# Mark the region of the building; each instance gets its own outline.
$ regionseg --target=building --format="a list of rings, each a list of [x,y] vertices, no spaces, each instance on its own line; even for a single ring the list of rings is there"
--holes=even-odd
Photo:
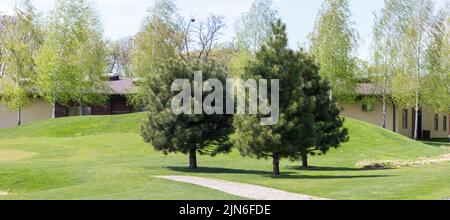
[[[104,106],[88,106],[84,108],[85,115],[112,115],[127,114],[132,113],[137,111],[133,106],[128,103],[127,99],[127,95],[132,93],[134,89],[133,80],[127,77],[120,77],[117,73],[116,75],[109,77],[109,81],[107,82],[109,89],[108,99]],[[55,114],[57,118],[64,117],[73,116],[77,116],[79,113],[79,107],[77,104],[69,105],[63,105],[57,104]]]
[[[111,77],[107,83],[110,89],[108,101],[106,102],[104,106],[89,106],[84,108],[85,115],[111,115],[126,114],[136,112],[137,110],[127,102],[127,95],[132,93],[135,87],[134,87],[132,79],[125,77],[120,77],[119,75],[115,75]],[[50,103],[37,99],[29,108],[22,110],[22,123],[24,124],[35,121],[48,119],[52,118],[52,106]],[[0,103],[0,128],[7,128],[16,126],[17,122],[17,112],[8,110],[5,104]],[[55,115],[57,118],[78,115],[79,111],[79,107],[75,104],[71,105],[66,105],[56,104]]]
[[[373,99],[377,101],[370,103],[366,103],[362,101],[363,97],[373,96],[381,94],[380,90],[373,84],[369,83],[362,83],[358,85],[357,92],[359,96],[359,101],[351,102],[340,102],[339,105],[343,110],[342,114],[343,116],[359,120],[376,125],[381,127],[383,120],[383,103],[378,99]],[[440,114],[433,111],[425,106],[419,112],[418,133],[419,139],[440,138],[449,138],[450,130],[450,115],[446,114]],[[413,109],[408,109],[397,106],[389,100],[387,106],[387,117],[386,128],[395,132],[411,138],[414,138],[415,115],[416,111]]]
[[[359,120],[379,126],[382,126],[382,102],[378,99],[374,102],[369,104],[362,101],[362,97],[379,96],[380,92],[372,83],[362,83],[358,85],[357,91],[359,95],[359,101],[349,102],[340,102],[339,105],[343,110],[342,115],[351,118]],[[115,75],[111,77],[108,83],[111,91],[109,95],[109,99],[105,106],[92,106],[86,107],[85,111],[86,115],[111,115],[132,113],[138,111],[127,103],[126,95],[132,93],[134,87],[132,79]],[[450,133],[450,115],[436,113],[425,107],[419,112],[419,137],[424,139],[433,138],[448,138]],[[414,125],[415,111],[411,109],[400,108],[391,102],[387,103],[387,121],[386,128],[403,135],[412,138],[414,135]],[[39,120],[48,119],[52,117],[52,105],[41,100],[37,100],[31,107],[22,112],[23,123],[27,123]],[[0,128],[14,127],[16,124],[16,112],[9,112],[5,105],[0,103]],[[78,106],[74,105],[58,105],[56,107],[56,117],[76,116],[79,111]]]

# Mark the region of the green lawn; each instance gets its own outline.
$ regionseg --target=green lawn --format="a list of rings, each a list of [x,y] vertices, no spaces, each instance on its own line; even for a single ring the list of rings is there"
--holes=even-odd
[[[194,172],[186,169],[188,157],[180,154],[165,156],[142,141],[139,132],[139,124],[145,117],[144,113],[124,116],[78,117],[51,120],[34,123],[17,128],[0,130],[0,192],[10,190],[10,196],[0,196],[0,199],[227,199],[243,199],[228,194],[192,185],[154,178],[155,175],[193,175],[256,184],[309,195],[334,199],[444,199],[450,197],[450,162],[420,167],[383,170],[367,170],[355,168],[357,162],[369,160],[411,160],[423,157],[431,157],[449,153],[446,146],[440,144],[430,145],[418,142],[364,123],[348,119],[346,125],[350,130],[351,141],[338,150],[333,150],[327,156],[311,158],[311,165],[316,167],[306,170],[297,169],[298,162],[282,161],[282,177],[274,178],[271,174],[271,161],[259,160],[241,157],[236,151],[228,155],[221,155],[215,158],[199,157],[199,164],[202,168]],[[14,161],[1,160],[1,153],[13,151],[35,153],[33,157]]]

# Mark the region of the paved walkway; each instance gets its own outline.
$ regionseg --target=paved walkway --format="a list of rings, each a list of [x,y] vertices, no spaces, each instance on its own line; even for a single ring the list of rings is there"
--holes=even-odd
[[[185,176],[156,176],[159,178],[175,181],[193,184],[213,189],[234,195],[255,200],[325,200],[323,199],[310,196],[288,192],[271,188],[248,184],[239,183],[220,180],[199,177]]]

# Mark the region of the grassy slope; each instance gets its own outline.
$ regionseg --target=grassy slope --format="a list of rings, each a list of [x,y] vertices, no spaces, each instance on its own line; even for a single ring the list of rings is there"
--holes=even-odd
[[[185,169],[188,157],[178,154],[166,156],[154,150],[142,141],[139,135],[139,126],[146,114],[125,115],[127,116],[77,117],[45,121],[26,125],[20,128],[0,130],[0,149],[16,150],[37,152],[38,156],[26,160],[11,162],[0,161],[0,191],[11,190],[11,198],[38,199],[219,199],[240,199],[230,195],[196,186],[157,179],[152,177],[156,175],[195,175],[263,185],[295,192],[336,199],[442,199],[450,196],[450,162],[417,168],[407,168],[391,170],[362,170],[354,167],[357,162],[365,160],[410,159],[447,153],[446,149],[423,144],[373,126],[353,120],[348,120],[346,124],[350,131],[351,141],[338,150],[334,150],[326,156],[312,158],[311,163],[319,168],[307,170],[300,170],[295,167],[296,163],[285,160],[282,165],[283,177],[272,178],[270,161],[242,158],[235,152],[229,155],[221,155],[215,158],[199,157],[199,164],[202,168],[193,173]]]

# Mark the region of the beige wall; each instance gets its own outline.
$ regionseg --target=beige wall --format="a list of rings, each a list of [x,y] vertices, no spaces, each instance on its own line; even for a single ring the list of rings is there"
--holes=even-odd
[[[41,100],[38,100],[32,104],[29,108],[22,111],[22,123],[24,124],[35,121],[47,119],[51,118],[52,114],[52,106],[49,104]],[[0,128],[7,128],[16,126],[17,122],[17,112],[13,111],[9,111],[6,106],[2,103],[0,103]]]
[[[423,121],[422,129],[431,131],[431,138],[444,138],[449,137],[449,117],[447,114],[447,119],[446,123],[447,125],[447,129],[445,132],[443,129],[443,114],[438,114],[438,130],[435,130],[435,115],[436,113],[425,108],[424,109],[422,113]]]
[[[380,103],[374,104],[373,111],[368,112],[362,111],[362,103],[339,103],[339,105],[343,110],[342,114],[343,116],[359,120],[376,125],[382,127],[383,117],[382,111],[383,113],[382,104]],[[387,109],[387,122],[386,120],[387,129],[392,130],[394,126],[393,117],[393,106],[388,104]],[[398,128],[398,125],[395,126]],[[398,119],[398,113],[397,116]]]
[[[397,133],[401,134],[408,137],[413,138],[413,113],[412,109],[404,108],[397,108]],[[403,128],[403,111],[406,110],[407,110],[407,119],[406,117],[407,123],[407,127],[405,128]]]
[[[342,114],[343,116],[359,120],[376,125],[382,127],[382,104],[380,103],[374,104],[373,111],[367,112],[362,111],[362,103],[339,103],[339,105],[343,110]],[[431,138],[449,138],[449,129],[450,116],[447,116],[447,131],[443,131],[443,114],[439,114],[439,128],[437,132],[434,128],[434,117],[435,113],[423,107],[422,118],[422,130],[431,130]],[[405,109],[397,107],[396,110],[396,120],[395,124],[396,132],[403,135],[408,137],[412,137],[413,121],[413,111],[409,108],[407,117],[408,123],[407,128],[403,128],[402,123],[402,111]],[[387,110],[387,129],[392,130],[394,125],[393,118],[393,105],[388,103]]]

